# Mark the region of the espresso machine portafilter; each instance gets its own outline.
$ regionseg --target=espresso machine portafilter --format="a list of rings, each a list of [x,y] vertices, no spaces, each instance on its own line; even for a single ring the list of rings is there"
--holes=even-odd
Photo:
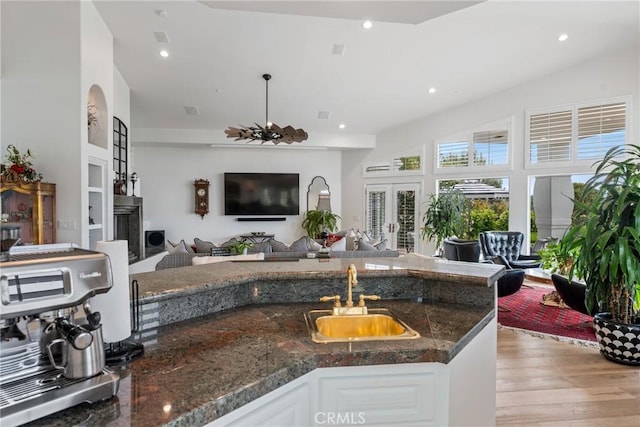
[[[106,254],[58,244],[27,247],[27,253],[11,253],[8,260],[0,261],[0,325],[2,333],[0,344],[0,409],[2,425],[19,425],[84,402],[94,402],[110,398],[118,392],[119,376],[106,368],[100,313],[91,310],[87,299],[97,294],[108,292],[113,284],[110,262]]]

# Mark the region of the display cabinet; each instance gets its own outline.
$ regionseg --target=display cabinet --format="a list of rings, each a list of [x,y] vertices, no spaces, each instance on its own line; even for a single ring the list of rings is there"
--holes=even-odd
[[[30,183],[3,183],[0,189],[1,204],[0,227],[2,238],[2,249],[5,250],[18,239],[25,244],[43,244],[56,243],[56,219],[55,184],[38,182]]]

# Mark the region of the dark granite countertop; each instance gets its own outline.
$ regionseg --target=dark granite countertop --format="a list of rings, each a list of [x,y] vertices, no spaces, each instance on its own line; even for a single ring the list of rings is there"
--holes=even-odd
[[[303,315],[309,309],[330,308],[327,304],[317,302],[261,304],[250,304],[142,331],[141,338],[145,344],[145,356],[117,370],[121,377],[120,391],[116,397],[104,402],[79,405],[29,424],[38,426],[101,425],[114,426],[203,425],[319,367],[348,366],[427,362],[447,363],[495,316],[493,296],[476,305],[433,302],[419,298],[370,302],[368,307],[388,307],[422,335],[416,340],[364,342],[353,343],[351,350],[347,343],[318,344],[311,341]],[[194,289],[215,291],[217,286],[226,286],[264,278],[288,278],[319,274],[329,277],[343,273],[352,262],[357,265],[361,281],[381,275],[415,275],[432,280],[443,280],[448,284],[463,281],[466,285],[483,289],[483,294],[494,295],[491,285],[503,272],[497,267],[475,269],[441,260],[399,259],[352,260],[334,259],[325,264],[311,259],[299,262],[227,263],[169,270],[137,275],[144,299],[151,300],[170,294],[187,294]],[[171,276],[181,281],[169,280],[167,276]]]

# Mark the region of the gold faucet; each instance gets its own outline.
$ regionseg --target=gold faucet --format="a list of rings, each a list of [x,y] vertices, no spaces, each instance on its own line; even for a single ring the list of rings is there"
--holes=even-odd
[[[348,278],[347,283],[347,296],[346,307],[353,307],[352,292],[352,288],[355,284],[356,287],[358,283],[357,276],[357,272],[356,268],[354,264],[350,264],[347,271],[347,276]]]
[[[367,308],[365,304],[365,300],[380,300],[380,297],[376,295],[365,295],[361,294],[359,297],[359,302],[357,307],[354,306],[352,292],[353,286],[357,286],[358,282],[357,277],[357,271],[354,264],[350,264],[347,271],[347,298],[344,308],[341,304],[341,300],[339,295],[331,296],[325,296],[320,298],[320,301],[325,302],[332,301],[334,302],[333,311],[333,315],[344,315],[367,314]]]

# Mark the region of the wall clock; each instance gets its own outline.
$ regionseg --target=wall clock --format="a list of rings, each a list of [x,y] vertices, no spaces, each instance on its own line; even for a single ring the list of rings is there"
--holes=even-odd
[[[209,181],[204,179],[199,179],[194,181],[195,197],[195,213],[200,215],[203,220],[204,215],[209,214]]]

